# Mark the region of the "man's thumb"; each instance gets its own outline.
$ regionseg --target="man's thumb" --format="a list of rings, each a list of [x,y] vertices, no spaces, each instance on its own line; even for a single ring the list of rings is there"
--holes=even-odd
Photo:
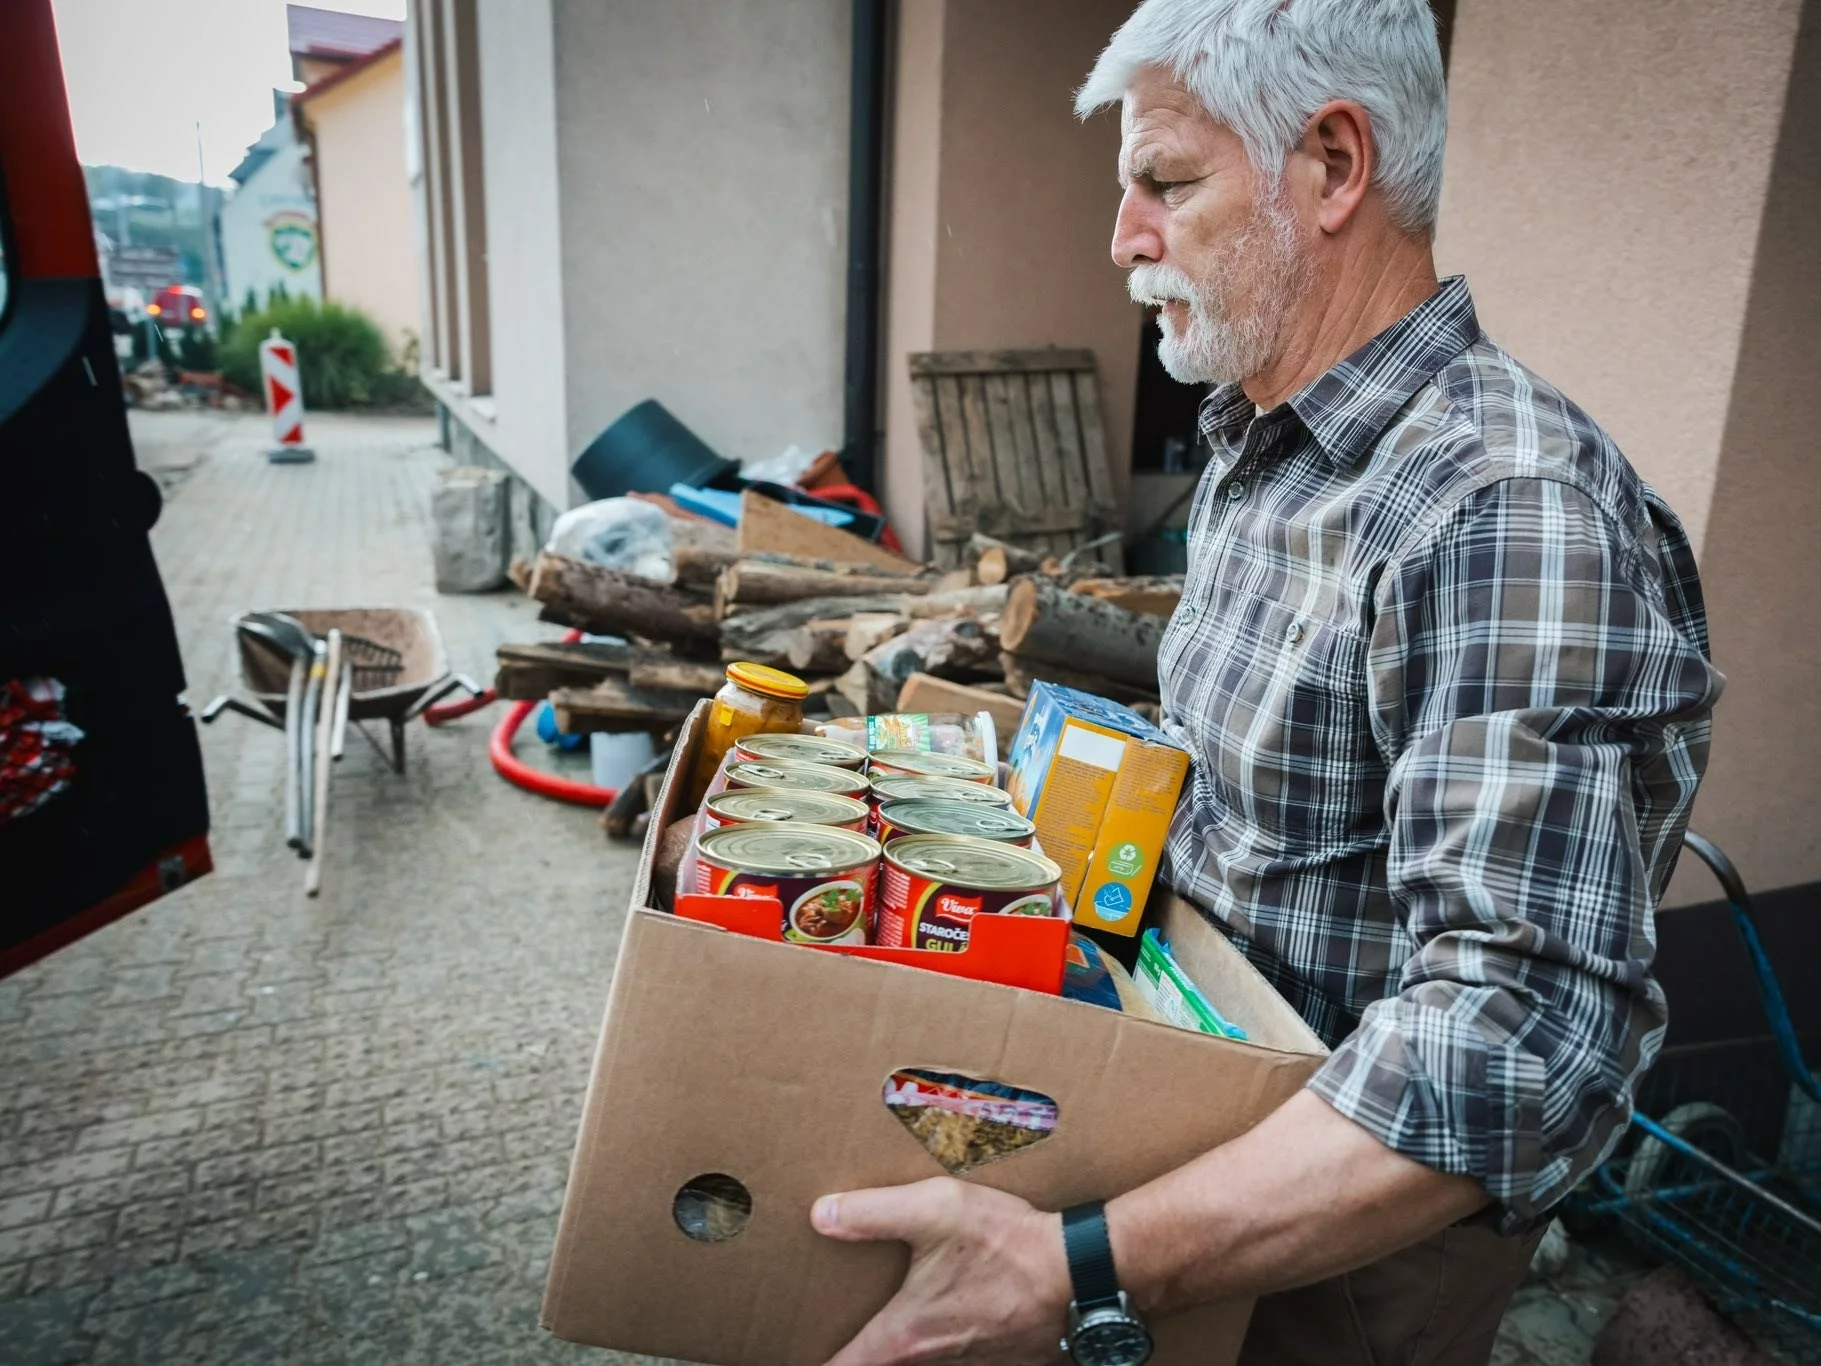
[[[941,1206],[943,1179],[936,1178],[906,1186],[858,1190],[825,1196],[816,1201],[811,1212],[812,1226],[822,1235],[845,1241],[871,1241],[894,1240],[913,1242],[934,1221]]]

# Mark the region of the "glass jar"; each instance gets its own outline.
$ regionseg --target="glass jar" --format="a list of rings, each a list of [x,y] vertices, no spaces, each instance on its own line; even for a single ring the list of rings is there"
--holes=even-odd
[[[712,700],[692,773],[689,806],[699,807],[726,753],[739,741],[754,734],[796,732],[801,729],[807,685],[802,679],[780,670],[751,662],[735,662],[726,666],[726,682]]]

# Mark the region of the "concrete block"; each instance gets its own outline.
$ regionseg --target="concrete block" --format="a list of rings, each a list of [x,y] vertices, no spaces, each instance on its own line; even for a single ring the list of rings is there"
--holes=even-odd
[[[432,537],[437,591],[447,593],[487,592],[504,584],[509,552],[509,501],[508,478],[504,472],[475,466],[457,466],[441,470],[432,502]]]

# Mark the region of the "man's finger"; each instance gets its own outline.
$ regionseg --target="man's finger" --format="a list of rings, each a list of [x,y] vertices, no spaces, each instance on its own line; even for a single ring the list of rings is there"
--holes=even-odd
[[[828,1362],[826,1366],[887,1366],[911,1359],[908,1336],[900,1324],[905,1312],[901,1306],[906,1294],[901,1289],[894,1299],[867,1323],[853,1339]]]
[[[915,1244],[931,1233],[947,1226],[953,1209],[952,1182],[949,1178],[934,1178],[904,1186],[860,1190],[821,1197],[812,1208],[812,1226],[823,1235],[845,1241],[897,1240]]]

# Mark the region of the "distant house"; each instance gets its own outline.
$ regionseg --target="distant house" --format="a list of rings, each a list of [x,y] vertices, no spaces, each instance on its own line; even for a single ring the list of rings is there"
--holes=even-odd
[[[420,308],[412,203],[405,162],[405,94],[401,23],[288,4],[286,8],[294,71],[307,87],[289,100],[295,136],[306,148],[317,213],[322,294],[325,298],[360,308],[378,322],[400,354],[418,333]]]
[[[288,113],[288,95],[275,91],[278,121],[252,145],[230,175],[236,189],[220,210],[219,227],[226,305],[236,310],[244,308],[250,295],[255,305],[263,305],[277,289],[292,297],[322,297],[319,225],[305,147],[296,137]]]

